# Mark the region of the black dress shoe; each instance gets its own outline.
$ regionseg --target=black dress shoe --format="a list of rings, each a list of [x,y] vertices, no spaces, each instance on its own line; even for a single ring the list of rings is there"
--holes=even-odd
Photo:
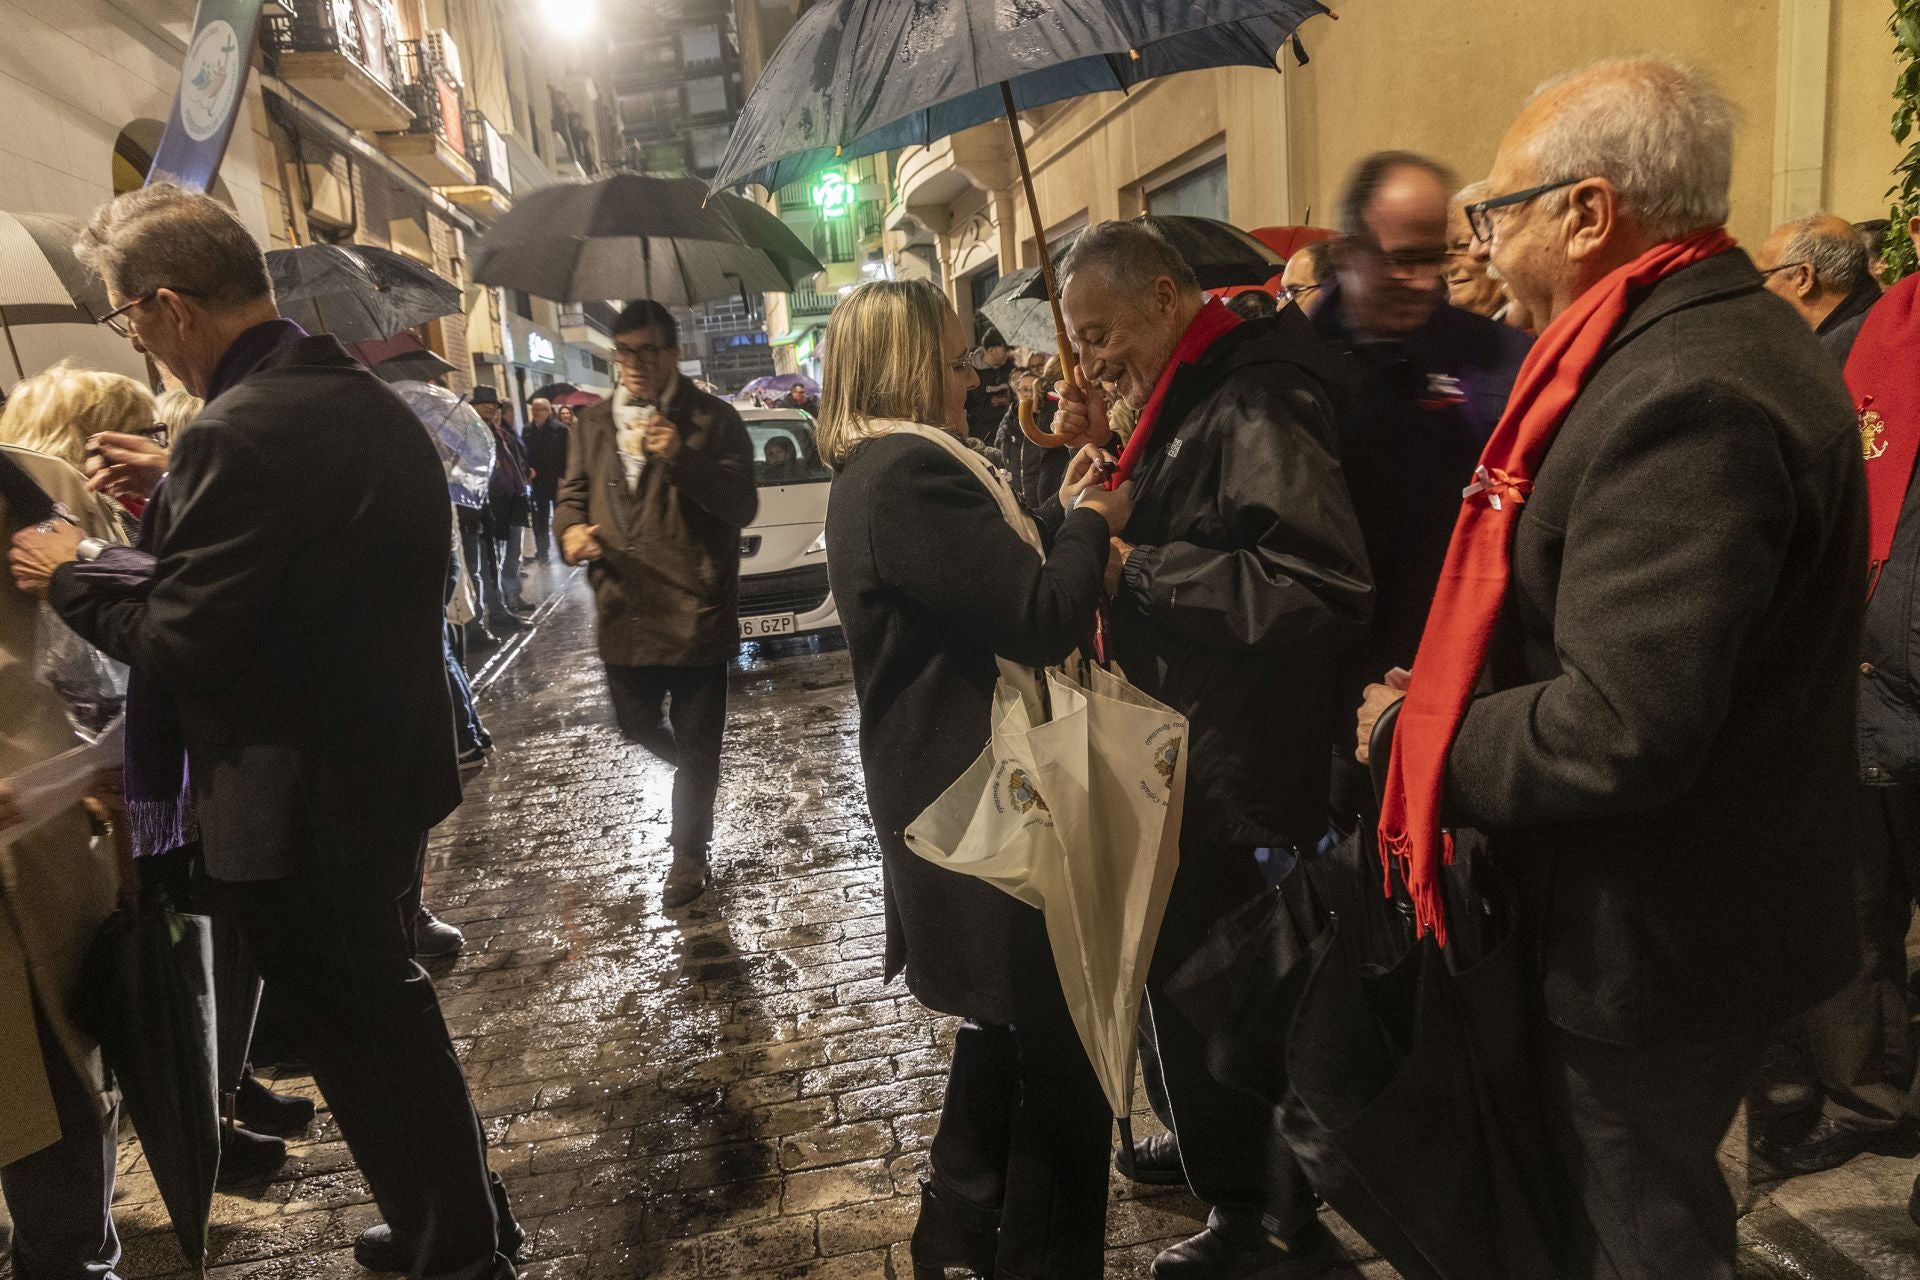
[[[237,1092],[235,1102],[235,1115],[241,1126],[255,1133],[284,1137],[304,1131],[317,1113],[315,1104],[307,1098],[274,1092],[251,1073],[243,1078]]]
[[[1331,1233],[1315,1219],[1300,1230],[1292,1240],[1282,1243],[1258,1232],[1245,1238],[1227,1236],[1210,1228],[1160,1253],[1152,1265],[1153,1280],[1290,1280],[1317,1274],[1341,1253]]]
[[[1754,1135],[1750,1144],[1752,1150],[1780,1172],[1797,1175],[1811,1174],[1836,1168],[1870,1149],[1876,1141],[1886,1136],[1886,1132],[1846,1125],[1822,1116],[1812,1125],[1790,1139],[1768,1133]]]
[[[937,1190],[927,1178],[920,1179],[921,1209],[909,1244],[915,1280],[943,1280],[946,1268],[964,1268],[986,1280],[992,1280],[998,1245],[998,1214]]]
[[[252,1187],[267,1182],[284,1164],[288,1155],[286,1144],[280,1138],[253,1132],[237,1125],[221,1125],[221,1150],[216,1185],[223,1189]]]
[[[415,951],[417,956],[428,958],[439,958],[457,954],[464,945],[464,934],[458,928],[439,919],[423,905],[416,918],[414,928]]]
[[[676,854],[672,860],[662,889],[662,906],[667,909],[677,909],[687,906],[704,894],[709,884],[709,864],[706,857]]]
[[[355,1261],[363,1268],[371,1271],[403,1273],[411,1271],[414,1257],[414,1243],[396,1236],[387,1224],[380,1223],[362,1232],[356,1239],[354,1246]],[[504,1186],[498,1174],[489,1173],[490,1188],[498,1220],[497,1252],[510,1260],[516,1260],[525,1240],[525,1233],[512,1215]]]
[[[1122,1146],[1116,1153],[1116,1167],[1123,1176],[1134,1182],[1145,1185],[1184,1185],[1185,1178],[1177,1139],[1172,1132],[1163,1132],[1134,1142],[1130,1147]]]
[[[509,612],[502,612],[491,615],[488,620],[488,627],[498,635],[507,635],[521,632],[527,629],[528,623],[521,618]]]

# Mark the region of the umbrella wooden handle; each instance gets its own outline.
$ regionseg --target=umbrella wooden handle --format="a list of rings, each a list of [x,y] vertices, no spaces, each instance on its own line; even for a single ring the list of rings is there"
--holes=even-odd
[[[1018,420],[1024,436],[1034,445],[1044,448],[1065,447],[1069,442],[1063,434],[1044,431],[1037,422],[1036,409],[1037,397],[1043,391],[1036,387],[1036,400],[1021,400],[1017,407]],[[1072,356],[1070,346],[1062,336],[1059,346],[1059,354],[1066,381],[1077,386],[1084,385]],[[1105,415],[1103,411],[1096,426],[1106,427]]]

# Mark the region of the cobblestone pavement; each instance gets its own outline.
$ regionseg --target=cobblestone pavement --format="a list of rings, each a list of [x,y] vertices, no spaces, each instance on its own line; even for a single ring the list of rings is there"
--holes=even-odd
[[[428,902],[469,937],[466,952],[437,971],[439,990],[494,1151],[530,1240],[524,1255],[531,1278],[816,1276],[824,1280],[912,1276],[906,1249],[954,1026],[880,980],[881,878],[860,787],[850,669],[845,651],[805,641],[749,652],[734,675],[713,891],[686,912],[660,911],[669,782],[665,769],[618,739],[610,725],[583,586],[562,584],[561,595],[522,651],[487,671],[482,708],[500,751],[432,842]],[[359,1275],[348,1246],[378,1213],[325,1111],[275,1182],[248,1195],[220,1194],[214,1208],[212,1275],[228,1280]],[[1785,1197],[1748,1194],[1748,1276],[1920,1277],[1920,1241],[1903,1212],[1910,1162],[1867,1158]],[[1115,1178],[1109,1223],[1109,1277],[1144,1280],[1157,1248],[1199,1229],[1205,1213],[1186,1193],[1136,1188]],[[131,1136],[124,1148],[119,1205],[129,1280],[180,1275],[182,1262]],[[1327,1275],[1385,1280],[1394,1273],[1333,1219],[1354,1260]],[[1871,1238],[1873,1253],[1833,1243],[1849,1231]],[[294,1074],[279,1087],[312,1093],[311,1082]]]

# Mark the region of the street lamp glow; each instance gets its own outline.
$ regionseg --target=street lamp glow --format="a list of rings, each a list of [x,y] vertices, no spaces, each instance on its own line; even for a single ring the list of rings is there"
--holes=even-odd
[[[560,34],[567,36],[577,35],[594,26],[597,16],[595,0],[538,0],[544,21]]]

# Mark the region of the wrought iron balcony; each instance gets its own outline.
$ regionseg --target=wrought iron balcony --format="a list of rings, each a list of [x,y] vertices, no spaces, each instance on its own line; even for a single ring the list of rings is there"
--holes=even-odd
[[[384,133],[381,141],[385,150],[423,180],[436,187],[464,187],[475,183],[475,173],[468,157],[467,116],[462,87],[453,77],[443,62],[419,41],[403,41],[401,48],[406,75],[401,86],[401,96],[413,111],[413,118],[406,130]]]
[[[305,0],[296,12],[263,14],[260,39],[273,71],[351,127],[368,132],[405,129],[415,114],[400,98],[400,56],[395,37],[396,27],[388,0]]]

